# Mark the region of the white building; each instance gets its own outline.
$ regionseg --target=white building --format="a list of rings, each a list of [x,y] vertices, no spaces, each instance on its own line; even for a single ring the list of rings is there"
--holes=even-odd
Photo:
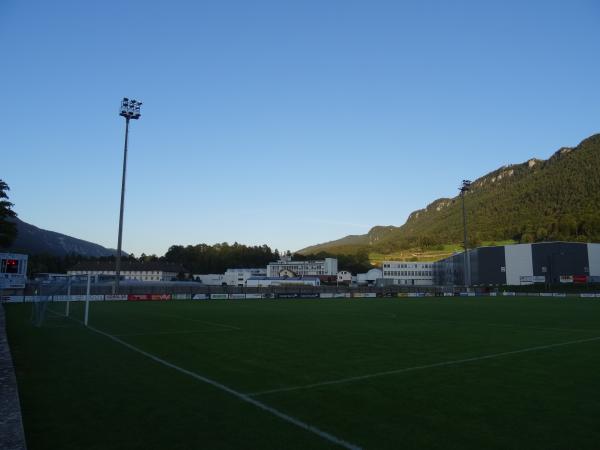
[[[306,261],[294,261],[282,260],[270,263],[267,266],[267,277],[280,277],[283,271],[287,275],[292,274],[298,277],[309,276],[322,276],[326,275],[333,276],[337,276],[338,270],[338,262],[336,258],[325,258],[324,260]]]
[[[282,286],[320,286],[320,280],[317,276],[312,277],[308,276],[309,277],[297,277],[293,278],[277,277],[255,277],[249,278],[246,282],[246,287],[259,287]]]
[[[361,273],[357,274],[356,281],[358,285],[374,285],[377,279],[383,278],[383,272],[379,269],[375,268],[370,270],[366,273]]]
[[[34,281],[41,282],[55,283],[56,282],[67,282],[68,278],[68,275],[63,273],[37,273],[33,275]]]
[[[243,268],[241,269],[227,269],[223,277],[223,281],[226,285],[231,286],[245,286],[247,280],[253,277],[265,277],[267,274],[267,270],[263,268]]]
[[[383,279],[393,279],[393,284],[404,285],[434,285],[434,262],[419,262],[397,261],[383,261]]]
[[[26,275],[27,273],[28,255],[13,253],[0,253],[0,289],[24,289],[27,279]]]
[[[194,274],[193,277],[194,280],[208,286],[220,286],[226,284],[224,280],[224,274]]]
[[[348,271],[343,270],[338,272],[337,277],[337,283],[340,284],[350,284],[352,281],[352,274]]]
[[[185,268],[175,263],[162,262],[158,261],[154,262],[142,262],[125,260],[121,262],[120,276],[125,280],[152,281],[171,281],[176,278],[179,274],[187,272]],[[66,273],[69,275],[84,275],[88,274],[95,275],[115,275],[115,262],[93,261],[83,261],[78,263]]]

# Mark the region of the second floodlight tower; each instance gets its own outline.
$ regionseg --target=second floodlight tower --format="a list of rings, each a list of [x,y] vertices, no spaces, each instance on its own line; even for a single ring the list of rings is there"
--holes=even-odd
[[[125,118],[126,122],[122,178],[119,221],[117,255],[116,259],[114,292],[118,295],[119,291],[120,273],[122,249],[122,235],[124,208],[124,204],[126,180],[127,152],[128,150],[128,139],[129,123],[131,119],[138,120],[141,115],[140,110],[143,103],[136,100],[125,98],[124,97],[121,103],[119,115]]]
[[[470,258],[468,252],[467,227],[466,215],[465,200],[466,193],[470,190],[471,182],[470,180],[463,180],[461,185],[459,188],[462,201],[463,228],[464,252],[464,283],[466,287],[470,286],[470,277],[471,273],[470,268]]]

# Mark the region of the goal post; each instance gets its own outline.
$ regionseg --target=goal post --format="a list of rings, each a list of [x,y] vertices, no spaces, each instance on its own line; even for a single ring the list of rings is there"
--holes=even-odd
[[[91,275],[89,272],[87,275],[86,300],[85,298],[84,322],[84,326],[88,327],[89,309],[89,305],[91,293]]]

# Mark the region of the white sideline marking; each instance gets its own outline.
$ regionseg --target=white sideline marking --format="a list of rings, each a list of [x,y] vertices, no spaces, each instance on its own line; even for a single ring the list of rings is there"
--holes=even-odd
[[[236,330],[230,329],[222,329],[218,330],[188,330],[176,331],[154,332],[147,332],[115,334],[113,336],[119,337],[136,336],[162,335],[181,334],[204,333],[216,333],[231,332]]]
[[[495,358],[522,353],[548,349],[563,346],[596,341],[600,340],[600,336],[591,338],[546,345],[533,347],[517,350],[492,354],[469,358],[442,362],[393,370],[327,381],[289,387],[279,388],[251,393],[245,394],[251,397],[276,393],[292,391],[345,383],[378,377],[403,373],[407,372],[447,366]]]
[[[122,340],[117,337],[90,326],[87,328],[112,340],[156,362],[173,369],[198,380],[211,385],[234,396],[263,410],[272,414],[281,419],[308,431],[322,438],[340,446],[352,450],[361,450],[361,447],[355,445],[343,440],[291,416],[280,411],[231,388],[216,381],[175,365],[152,354],[138,348]]]

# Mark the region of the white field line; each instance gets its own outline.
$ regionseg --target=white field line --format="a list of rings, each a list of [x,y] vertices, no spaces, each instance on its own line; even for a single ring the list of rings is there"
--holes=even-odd
[[[242,330],[242,328],[226,324],[212,322],[196,319],[188,318],[174,315],[157,313],[149,312],[142,312],[142,314],[152,315],[156,316],[165,317],[175,318],[176,319],[189,321],[207,324],[235,330]]]
[[[113,334],[113,336],[121,337],[134,336],[139,336],[162,335],[186,334],[201,333],[216,333],[231,332],[236,331],[233,329],[222,329],[218,330],[189,330],[175,331],[153,332],[143,332],[133,333]]]
[[[565,328],[543,327],[497,323],[490,323],[482,322],[480,323],[472,321],[461,321],[438,319],[432,319],[420,318],[414,317],[418,322],[414,323],[422,322],[445,323],[469,326],[474,326],[508,328],[523,330],[557,331],[574,332],[584,332],[588,333],[593,332],[598,332],[598,329],[585,329]],[[407,322],[403,321],[402,323],[406,323],[413,324],[413,322]],[[401,319],[405,317],[396,317]]]
[[[246,395],[216,381],[175,365],[152,354],[138,348],[122,340],[115,336],[97,329],[88,325],[88,329],[106,337],[160,364],[178,371],[193,378],[213,386],[234,396],[285,421],[314,434],[332,443],[344,448],[351,450],[362,450],[360,446],[348,442],[307,423],[295,418]],[[81,323],[78,319],[71,318],[71,320]],[[54,314],[59,315],[57,312],[52,311]]]
[[[350,450],[361,450],[361,447],[350,443],[307,423],[295,418],[246,395],[218,382],[178,366],[134,346],[108,333],[102,331],[88,325],[87,328],[116,342],[135,352],[140,354],[158,363],[175,370],[230,394],[285,421],[314,434],[330,442]]]
[[[510,351],[456,360],[453,360],[430,364],[398,369],[344,378],[302,385],[293,386],[255,392],[246,394],[247,396],[252,397],[263,395],[300,390],[359,381],[379,377],[398,374],[408,372],[440,367],[455,365],[472,362],[496,358],[523,353],[549,349],[564,346],[590,342],[599,341],[600,336],[591,338],[533,347]]]

